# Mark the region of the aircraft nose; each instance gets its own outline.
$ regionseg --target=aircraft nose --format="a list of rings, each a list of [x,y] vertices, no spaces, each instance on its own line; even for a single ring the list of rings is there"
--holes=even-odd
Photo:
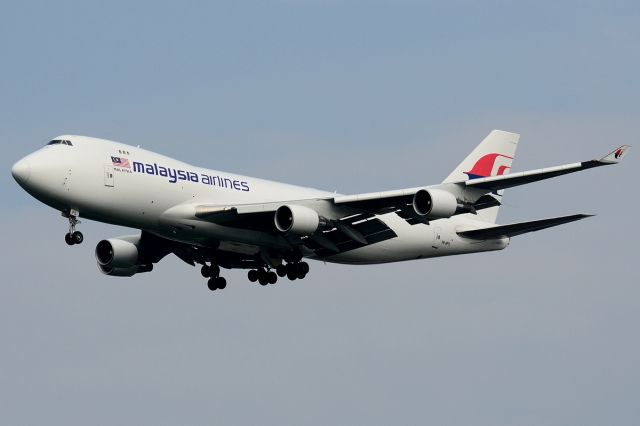
[[[22,185],[27,183],[30,177],[31,173],[31,167],[29,161],[23,158],[14,164],[12,168],[12,174],[14,178],[18,183]]]

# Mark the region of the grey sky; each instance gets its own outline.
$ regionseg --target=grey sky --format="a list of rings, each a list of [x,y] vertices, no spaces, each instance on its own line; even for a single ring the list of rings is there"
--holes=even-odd
[[[0,423],[20,425],[61,424],[271,424],[634,425],[640,416],[639,342],[640,292],[637,286],[636,151],[631,151],[624,164],[507,191],[501,223],[579,212],[598,214],[593,219],[518,238],[503,252],[367,267],[314,264],[308,279],[263,288],[249,283],[242,272],[228,272],[229,288],[211,295],[197,271],[171,256],[150,273],[123,280],[100,275],[92,251],[98,240],[132,231],[85,221],[85,245],[69,248],[63,242],[66,224],[59,214],[27,196],[10,177],[11,164],[58,134],[75,133],[109,138],[142,146],[195,164],[348,193],[438,183],[493,127],[522,133],[515,171],[596,157],[621,144],[637,145],[640,89],[640,8],[637,2],[515,2],[295,1],[273,2],[184,3],[144,2],[23,2],[3,5],[0,15],[0,128],[3,151],[0,179],[3,277],[0,292]]]

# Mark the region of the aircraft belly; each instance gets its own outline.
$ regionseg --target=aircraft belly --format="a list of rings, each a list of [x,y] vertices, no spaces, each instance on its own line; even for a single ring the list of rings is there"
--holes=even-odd
[[[464,218],[455,218],[435,220],[428,224],[419,224],[411,225],[395,214],[379,216],[396,233],[397,237],[377,243],[351,250],[322,259],[329,262],[351,264],[369,264],[386,263],[427,258],[479,252],[505,249],[509,242],[509,238],[504,238],[488,240],[474,240],[460,237],[455,230],[466,222]]]
[[[434,233],[432,226],[423,224],[410,225],[403,219],[393,213],[379,216],[382,221],[393,230],[397,237],[351,250],[328,257],[326,260],[330,262],[353,264],[370,264],[394,262],[437,256],[438,254],[431,246]]]

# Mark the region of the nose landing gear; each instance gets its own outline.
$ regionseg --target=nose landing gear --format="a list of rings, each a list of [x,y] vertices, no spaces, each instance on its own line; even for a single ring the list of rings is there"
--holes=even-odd
[[[76,230],[76,225],[80,223],[78,219],[79,213],[77,210],[72,209],[67,216],[69,221],[69,232],[65,236],[65,242],[69,245],[81,244],[83,241],[83,234],[79,231]],[[65,213],[62,214],[65,215]]]

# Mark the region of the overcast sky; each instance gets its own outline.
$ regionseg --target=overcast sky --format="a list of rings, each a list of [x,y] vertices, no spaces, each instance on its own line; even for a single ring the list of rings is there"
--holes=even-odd
[[[15,425],[335,424],[546,425],[636,425],[640,416],[640,291],[638,287],[637,152],[631,151],[625,163],[509,190],[499,220],[503,223],[574,213],[597,214],[594,218],[514,239],[506,251],[380,266],[352,267],[312,262],[309,277],[264,288],[248,282],[243,271],[227,272],[228,288],[211,294],[197,270],[170,256],[149,273],[122,280],[101,275],[92,253],[98,240],[133,231],[84,221],[85,244],[68,248],[62,240],[67,226],[60,214],[30,198],[10,177],[11,164],[59,134],[72,133],[103,137],[137,145],[198,165],[349,193],[401,188],[440,182],[492,128],[522,133],[514,171],[595,158],[622,144],[637,144],[640,113],[640,7],[637,1],[514,2],[289,0],[216,2],[5,2],[0,9],[0,134],[2,138],[0,226],[2,230],[0,302],[0,423]]]

